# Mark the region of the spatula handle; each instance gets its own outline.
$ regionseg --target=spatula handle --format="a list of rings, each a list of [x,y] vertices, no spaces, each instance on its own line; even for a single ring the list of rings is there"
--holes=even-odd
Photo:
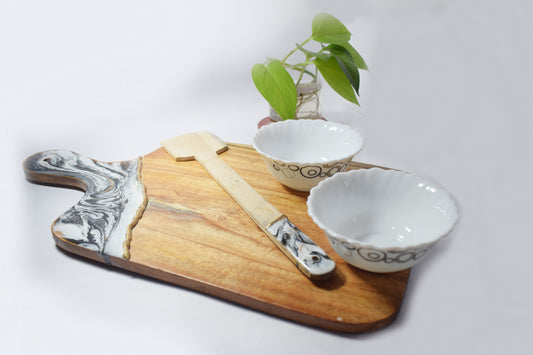
[[[263,228],[282,217],[281,213],[265,199],[215,153],[208,152],[204,154],[199,154],[196,159],[213,178],[245,211],[257,224]]]
[[[321,248],[291,222],[279,211],[258,193],[214,152],[205,152],[194,157],[218,183],[242,208],[298,268],[303,274],[312,279],[320,279],[329,276],[335,268],[335,264]]]

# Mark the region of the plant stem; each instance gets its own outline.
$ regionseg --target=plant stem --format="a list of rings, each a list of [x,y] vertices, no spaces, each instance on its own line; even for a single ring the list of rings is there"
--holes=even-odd
[[[297,88],[300,83],[302,79],[304,74],[304,70],[303,69],[300,73],[300,74],[295,85]]]
[[[297,51],[300,49],[297,47],[301,47],[310,41],[311,41],[312,37],[310,37],[307,39],[299,45],[288,54],[285,56],[281,62],[282,65],[294,70],[296,70],[300,72],[299,76],[297,80],[296,85],[297,86],[299,85],[302,79],[304,74],[306,73],[306,69],[307,65],[311,64],[309,60],[310,59],[308,55],[306,53],[306,61],[303,63],[298,64],[294,65],[291,65],[285,62],[289,59],[290,55],[291,56]],[[314,76],[312,73],[308,72],[308,74],[312,76],[314,78],[316,78],[316,73]]]
[[[291,51],[290,53],[285,56],[281,62],[282,65],[285,65],[288,58],[298,50],[297,46],[296,48]],[[300,47],[304,45],[310,41],[311,41],[312,38],[310,37],[300,44]]]

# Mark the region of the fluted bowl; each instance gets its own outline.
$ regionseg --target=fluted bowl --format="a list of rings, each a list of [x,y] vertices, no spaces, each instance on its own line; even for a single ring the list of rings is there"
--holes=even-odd
[[[300,191],[308,191],[325,179],[345,170],[353,158],[361,149],[363,145],[363,139],[360,134],[346,125],[320,120],[306,120],[289,120],[277,122],[261,127],[253,137],[253,146],[261,154],[270,173],[282,184],[292,189]]]
[[[325,233],[335,252],[351,265],[371,272],[393,272],[410,268],[422,260],[432,246],[451,231],[457,222],[458,214],[456,205],[450,194],[430,181],[414,175],[402,172],[377,168],[354,170],[336,175],[322,182],[311,190],[307,203],[309,214],[313,220]]]

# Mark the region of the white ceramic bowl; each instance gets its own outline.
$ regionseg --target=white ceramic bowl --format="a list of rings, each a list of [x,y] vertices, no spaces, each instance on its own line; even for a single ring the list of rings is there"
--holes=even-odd
[[[414,175],[396,171],[374,168],[355,170],[339,174],[322,182],[311,190],[307,203],[309,214],[314,221],[326,234],[335,252],[352,265],[365,270],[375,272],[392,272],[410,268],[420,261],[435,243],[449,233],[457,222],[458,214],[456,205],[449,193],[430,182]]]
[[[345,125],[321,120],[306,120],[289,120],[277,122],[261,127],[253,137],[253,146],[263,157],[266,165],[274,177],[283,184],[295,190],[302,191],[308,191],[320,182],[338,172],[344,171],[354,156],[362,149],[363,139],[356,131]]]

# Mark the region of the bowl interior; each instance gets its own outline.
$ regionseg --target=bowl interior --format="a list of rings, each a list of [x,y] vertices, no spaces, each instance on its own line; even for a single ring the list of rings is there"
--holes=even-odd
[[[347,159],[353,156],[361,149],[363,142],[362,137],[348,126],[321,120],[289,120],[278,122],[265,126],[258,130],[253,140],[255,149],[264,155],[276,160],[304,163],[316,162],[316,163]]]
[[[367,169],[338,174],[322,183],[316,188],[312,190],[309,199],[309,212],[317,224],[328,233],[343,239],[356,241],[361,244],[380,248],[408,248],[432,243],[448,233],[456,222],[458,216],[456,206],[450,195],[435,185],[418,177],[405,173],[380,169]]]

